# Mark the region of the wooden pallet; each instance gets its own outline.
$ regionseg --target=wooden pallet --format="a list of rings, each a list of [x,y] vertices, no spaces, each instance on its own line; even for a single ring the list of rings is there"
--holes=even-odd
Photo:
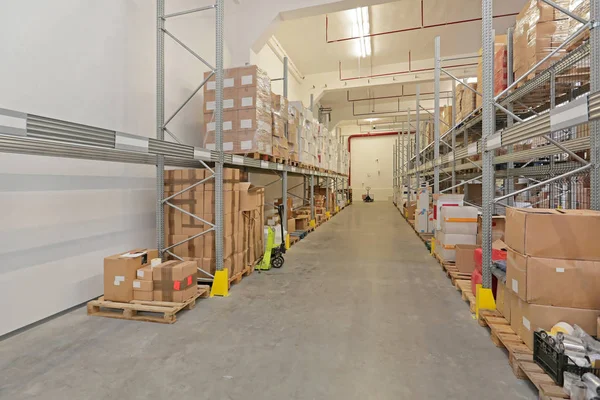
[[[197,298],[207,298],[210,294],[210,287],[207,285],[198,285],[198,291],[194,296],[185,302],[181,303],[156,301],[145,301],[135,300],[129,303],[124,303],[108,301],[104,300],[104,295],[87,303],[87,314],[91,316],[97,316],[120,319],[171,324],[177,322],[176,314],[180,311],[186,309],[194,309]]]
[[[241,271],[235,274],[229,278],[229,282],[230,286],[238,283],[241,282],[242,278],[251,275],[254,270],[254,265],[250,265],[252,266],[247,266]]]
[[[290,236],[290,247],[299,242],[300,241],[300,237],[298,236]]]
[[[496,347],[505,348],[508,353],[508,361],[515,375],[519,379],[527,379],[532,382],[539,392],[539,399],[569,399],[568,395],[564,393],[563,388],[555,384],[551,377],[544,372],[542,368],[533,361],[533,353],[513,330],[507,320],[496,311],[481,310],[480,313],[480,324],[490,328],[490,336],[492,341]]]
[[[473,295],[471,288],[471,280],[455,280],[455,287],[460,291],[462,295],[462,299],[469,302],[470,310],[471,313],[475,313],[475,301],[476,303],[475,295]]]

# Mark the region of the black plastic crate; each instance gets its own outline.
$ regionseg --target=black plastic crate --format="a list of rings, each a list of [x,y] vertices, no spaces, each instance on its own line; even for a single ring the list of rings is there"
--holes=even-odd
[[[568,356],[558,352],[551,344],[542,337],[542,333],[536,331],[534,334],[534,352],[533,359],[559,386],[563,386],[564,372],[569,372],[581,376],[589,371],[600,378],[600,368],[580,367],[569,362],[569,358]]]

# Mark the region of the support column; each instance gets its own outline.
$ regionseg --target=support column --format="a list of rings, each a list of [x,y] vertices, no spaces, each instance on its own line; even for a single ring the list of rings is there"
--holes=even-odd
[[[439,184],[440,176],[440,167],[437,163],[440,156],[440,80],[441,66],[440,43],[440,36],[435,36],[435,49],[434,61],[435,65],[434,80],[434,155],[434,188],[433,193],[438,194],[440,190]],[[419,108],[416,109],[419,113]]]
[[[287,233],[287,223],[288,207],[287,203],[288,195],[288,172],[283,170],[282,175],[282,191],[283,213],[283,219],[282,224],[284,229]]]
[[[590,133],[591,159],[592,167],[590,176],[591,184],[591,209],[600,211],[600,120],[595,120],[590,123]],[[590,92],[593,93],[600,91],[600,26],[591,29],[590,34],[590,75],[591,79],[590,86]],[[600,0],[590,0],[590,18],[596,25],[600,20]]]
[[[415,151],[416,157],[415,161],[416,175],[416,185],[417,191],[421,187],[420,174],[420,170],[419,172],[420,166],[420,84],[416,84],[416,128]]]
[[[310,203],[311,217],[311,221],[314,221],[315,219],[314,194],[314,175],[310,175]]]
[[[223,94],[224,76],[223,72],[224,28],[224,0],[217,0],[216,5],[216,51],[215,82],[216,86],[215,95],[215,149],[219,157],[215,163],[214,175],[215,185],[215,243],[216,271],[215,276],[211,290],[211,296],[228,296],[228,271],[224,268],[223,235],[224,231],[223,180],[224,152],[223,154]]]
[[[556,75],[553,67],[550,72],[550,108],[553,109],[556,107]],[[553,182],[549,184],[549,208],[556,208],[556,199],[555,199],[557,192],[556,188],[557,188],[556,183]],[[553,178],[555,175],[555,155],[550,155],[550,178]],[[552,139],[555,139],[555,132],[550,132],[549,134]]]
[[[393,203],[397,205],[397,140],[396,140],[393,146]]]
[[[483,57],[482,61],[483,83],[482,93],[483,97],[483,108],[482,112],[483,122],[482,138],[484,144],[488,137],[494,133],[495,129],[494,83],[494,42],[492,26],[492,16],[493,0],[482,0],[482,29]],[[483,151],[482,194],[482,207],[483,219],[482,223],[483,277],[483,289],[491,289],[492,279],[491,269],[492,265],[492,223],[493,203],[495,192],[495,188],[493,164],[493,151],[488,151],[484,147]]]
[[[411,151],[412,147],[411,142],[412,142],[410,134],[411,130],[410,118],[410,108],[408,108],[408,130],[409,134],[408,137],[408,141],[406,145],[406,171],[408,172],[410,168],[412,156],[411,155]],[[411,186],[411,182],[412,176],[407,173],[406,176],[407,184],[407,205],[410,206],[411,198],[412,198],[411,193],[412,191]]]
[[[164,16],[164,0],[157,0],[157,80],[156,85],[157,89],[156,110],[157,123],[156,136],[157,140],[164,140],[164,129],[165,113],[164,106],[165,94],[164,75],[165,71],[164,64],[164,27],[165,23]],[[157,248],[159,252],[159,257],[162,257],[164,247],[164,206],[162,202],[164,195],[164,155],[157,155],[156,174],[156,185],[157,195],[156,216]]]
[[[452,141],[451,143],[452,147],[451,151],[453,156],[452,167],[452,194],[456,194],[456,161],[454,156],[456,148],[456,136],[457,132],[454,128],[451,134],[452,136]],[[452,79],[452,121],[451,125],[454,126],[456,123],[456,81]]]
[[[507,34],[507,82],[508,86],[512,85],[514,78],[514,60],[513,62],[514,51],[513,42],[514,28],[509,28]],[[515,177],[508,175],[505,184],[505,194],[513,193],[515,191],[514,180]],[[510,161],[507,165],[508,174],[514,169],[514,162]],[[514,207],[514,197],[510,196],[507,200],[510,207]],[[511,128],[514,124],[513,120],[509,115],[508,119],[507,128]],[[510,155],[513,151],[513,145],[509,145],[507,150]],[[513,112],[513,104],[509,103],[507,107],[510,112]]]

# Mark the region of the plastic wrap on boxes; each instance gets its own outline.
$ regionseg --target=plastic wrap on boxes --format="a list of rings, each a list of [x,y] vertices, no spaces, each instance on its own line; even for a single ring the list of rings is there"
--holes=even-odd
[[[539,0],[529,0],[517,18],[513,40],[514,50],[514,69],[516,78],[523,76],[527,71],[565,41],[569,34],[570,22],[567,16],[551,6]],[[547,68],[554,62],[564,55],[564,48],[548,60],[545,64],[540,66],[540,70]],[[567,9],[571,6],[571,0],[556,0],[557,4]]]
[[[245,86],[237,88],[239,100],[239,109],[224,112],[223,141],[223,150],[229,153],[240,154],[257,153],[272,155],[272,121],[271,86],[270,79],[264,70],[256,67],[256,76],[252,75],[252,81],[255,86]],[[205,113],[205,133],[203,142],[204,148],[215,150],[215,126],[213,113]],[[251,104],[255,107],[246,107],[245,104]],[[242,67],[240,71],[248,69],[250,67]]]
[[[569,10],[575,14],[580,16],[587,20],[590,20],[590,0],[571,0],[570,3]],[[571,18],[569,21],[569,35],[574,34],[582,25],[575,19]],[[589,38],[589,30],[586,30],[581,36],[574,40],[574,43],[577,43],[588,38]]]
[[[271,93],[272,105],[272,112],[285,120],[289,119],[288,112],[289,114],[288,107],[288,101],[285,97]]]

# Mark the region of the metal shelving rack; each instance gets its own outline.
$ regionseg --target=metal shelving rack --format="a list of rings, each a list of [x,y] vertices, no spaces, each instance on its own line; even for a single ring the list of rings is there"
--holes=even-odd
[[[444,134],[440,136],[439,101],[439,85],[442,72],[458,84],[465,84],[443,68],[440,53],[440,37],[435,39],[435,140],[420,150],[418,140],[415,148],[403,145],[404,134],[396,144],[395,179],[396,190],[410,183],[410,177],[424,176],[434,180],[434,193],[443,193],[476,180],[482,181],[482,210],[483,288],[490,289],[492,280],[491,276],[492,216],[496,208],[513,207],[515,195],[548,186],[550,191],[548,207],[556,207],[556,200],[562,189],[555,186],[556,182],[569,180],[567,190],[562,192],[561,197],[570,192],[569,206],[578,205],[571,178],[589,172],[590,178],[590,208],[600,211],[600,0],[590,0],[590,22],[549,0],[542,1],[580,23],[580,27],[562,44],[517,80],[513,82],[513,29],[507,31],[508,77],[508,88],[498,95],[494,95],[494,40],[492,26],[492,0],[482,0],[482,55],[483,83],[477,95],[483,96],[482,107],[474,111],[453,126]],[[561,51],[588,29],[590,33],[589,40],[584,42],[529,80],[523,83],[528,76]],[[513,147],[523,141],[542,137],[546,140],[547,144],[534,148],[517,150]],[[514,177],[523,177],[533,180],[534,184],[518,190],[514,189]],[[572,131],[583,124],[589,124],[589,137],[573,137]],[[444,189],[440,188],[440,172],[452,177],[452,185]],[[576,82],[560,82],[559,77],[574,69]],[[504,195],[496,195],[496,183],[498,179],[504,180]],[[572,132],[565,138],[558,138],[556,134],[566,130]],[[463,132],[464,142],[458,147],[455,140]],[[572,86],[567,91],[557,88],[559,83]],[[495,155],[496,149],[506,148],[506,154]],[[589,161],[579,155],[584,151],[589,151]],[[450,150],[447,154],[440,154],[440,150],[446,147]],[[456,174],[460,174],[461,183],[456,184]],[[444,141],[452,134],[452,144]],[[589,64],[587,76],[579,71],[587,69]],[[557,155],[565,160],[556,162]],[[469,160],[476,155],[480,160]],[[467,162],[456,165],[461,159]],[[583,68],[577,68],[581,63],[585,63]]]
[[[222,239],[223,217],[223,167],[243,169],[250,172],[282,174],[282,195],[285,201],[288,192],[287,183],[287,174],[308,177],[310,181],[310,201],[314,216],[313,183],[316,176],[346,182],[347,176],[343,174],[323,172],[236,155],[224,154],[222,145],[223,97],[224,0],[217,0],[214,5],[165,14],[165,0],[157,0],[157,100],[156,139],[118,131],[6,109],[0,109],[0,152],[54,157],[156,165],[156,177],[157,203],[156,207],[157,229],[157,246],[162,256],[165,252],[176,257],[170,250],[175,247],[213,230],[215,234],[217,271],[223,271],[223,244]],[[167,126],[214,75],[216,82],[216,106],[215,110],[216,150],[210,150],[183,144]],[[165,61],[164,44],[167,35],[209,68],[212,72],[190,95],[170,117],[165,119]],[[164,26],[167,19],[214,9],[216,16],[216,62],[214,67],[175,36]],[[203,183],[209,179],[215,179],[216,224],[211,224],[199,217],[171,204],[169,200]],[[164,204],[207,224],[210,228],[206,231],[187,240],[168,247],[164,243]],[[211,176],[169,197],[164,197],[164,166],[186,168],[205,168],[212,172]],[[287,62],[284,62],[284,94],[287,98]],[[165,133],[173,138],[175,142],[165,141]],[[285,215],[283,224],[288,222]]]

